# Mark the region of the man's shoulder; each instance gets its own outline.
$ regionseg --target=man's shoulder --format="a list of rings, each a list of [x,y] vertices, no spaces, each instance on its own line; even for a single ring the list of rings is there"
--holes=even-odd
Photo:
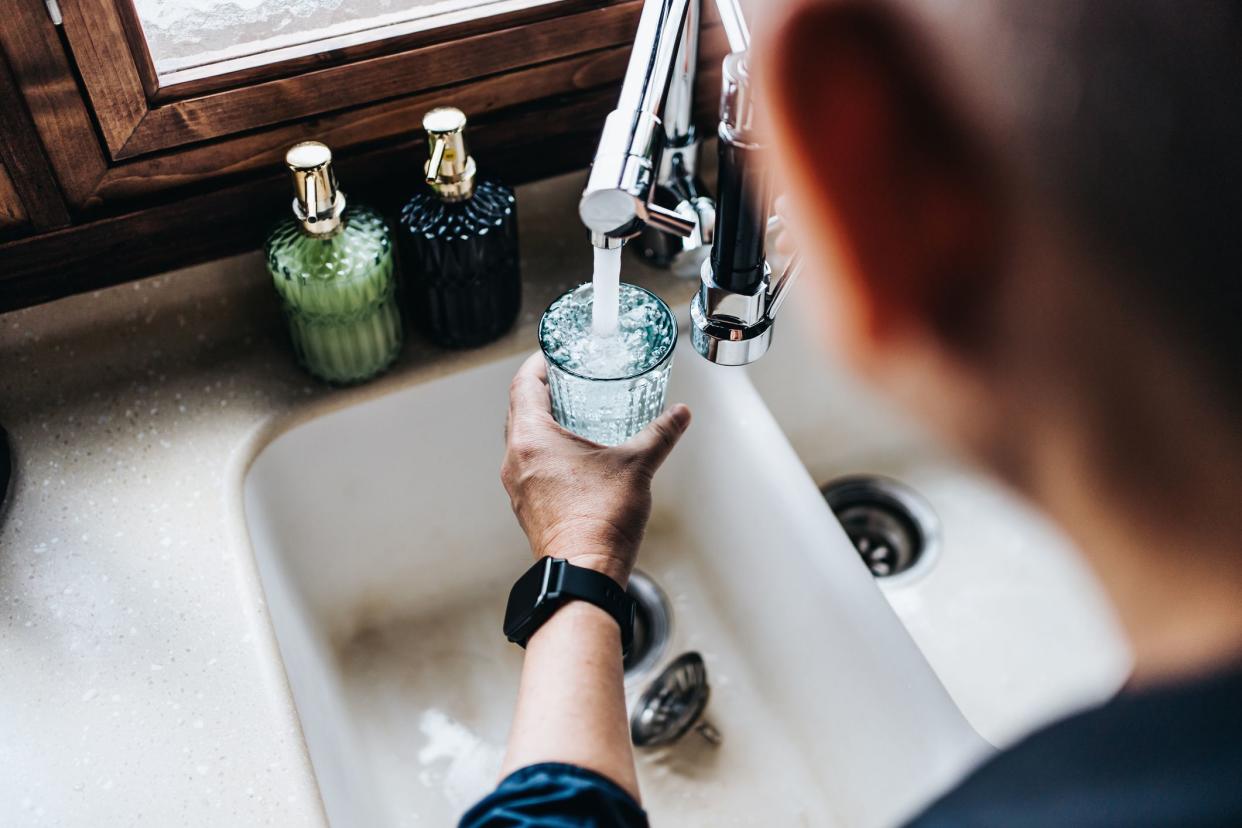
[[[910,824],[919,828],[942,826],[1073,826],[1242,825],[1242,680],[1242,670],[1234,670],[1200,680],[1121,696],[1099,708],[1076,715],[1045,728],[990,760]]]

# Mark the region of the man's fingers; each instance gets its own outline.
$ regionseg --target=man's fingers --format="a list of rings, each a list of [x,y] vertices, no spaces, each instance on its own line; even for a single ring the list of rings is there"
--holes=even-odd
[[[551,403],[546,380],[546,364],[542,353],[537,352],[522,363],[510,386],[510,416],[537,411],[551,413]]]
[[[649,471],[653,473],[660,467],[687,429],[691,420],[691,410],[684,404],[676,404],[653,421],[624,445],[642,459]]]

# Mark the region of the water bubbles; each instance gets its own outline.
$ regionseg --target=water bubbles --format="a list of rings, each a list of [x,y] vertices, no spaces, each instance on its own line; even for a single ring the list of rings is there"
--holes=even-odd
[[[585,284],[552,305],[541,324],[540,333],[545,348],[555,363],[568,371],[594,379],[614,379],[632,376],[649,370],[666,356],[675,339],[675,325],[661,304],[648,293],[631,285],[621,285],[617,333],[612,336],[598,336],[592,330],[594,287]]]
[[[676,341],[676,320],[666,306],[652,294],[633,285],[621,284],[618,332],[615,336],[601,337],[592,332],[593,285],[587,284],[565,295],[552,304],[540,323],[540,342],[549,363],[549,381],[554,416],[561,425],[582,436],[605,445],[618,445],[641,429],[663,409],[672,351]]]

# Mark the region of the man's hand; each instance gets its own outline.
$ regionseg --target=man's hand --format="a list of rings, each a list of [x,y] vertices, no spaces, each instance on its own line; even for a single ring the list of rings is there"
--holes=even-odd
[[[675,405],[624,444],[609,449],[564,430],[552,417],[544,357],[538,352],[525,361],[512,382],[506,436],[507,448],[500,475],[536,559],[548,556],[568,559],[571,563],[601,571],[625,586],[632,571],[651,508],[650,480],[690,424],[690,410],[684,405]]]

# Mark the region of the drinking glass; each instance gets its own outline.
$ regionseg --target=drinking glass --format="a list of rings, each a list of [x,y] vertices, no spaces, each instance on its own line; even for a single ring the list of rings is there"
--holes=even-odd
[[[551,304],[539,323],[539,342],[546,360],[554,418],[565,428],[593,442],[611,446],[622,443],[641,430],[663,410],[677,336],[677,321],[667,305],[651,291],[625,283],[620,284],[617,335],[602,339],[591,332],[593,289],[589,282],[562,295]]]

